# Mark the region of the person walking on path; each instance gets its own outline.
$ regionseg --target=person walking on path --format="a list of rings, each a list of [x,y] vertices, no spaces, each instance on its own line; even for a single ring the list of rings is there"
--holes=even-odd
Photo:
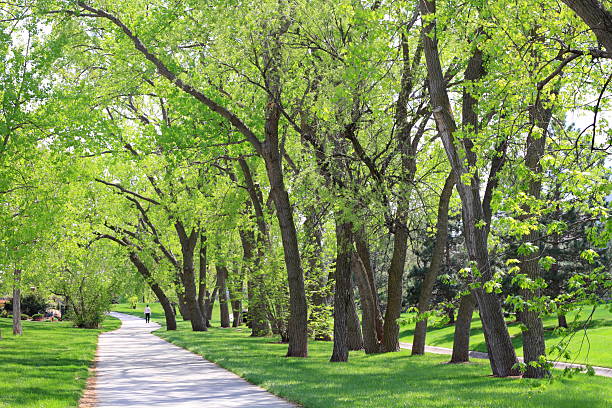
[[[150,323],[151,311],[151,310],[148,304],[147,304],[144,310],[145,319],[146,323]]]

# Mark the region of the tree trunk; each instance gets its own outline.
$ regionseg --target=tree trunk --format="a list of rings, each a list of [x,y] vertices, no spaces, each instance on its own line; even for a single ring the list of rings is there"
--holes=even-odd
[[[458,313],[455,325],[452,356],[450,362],[451,363],[460,363],[469,362],[469,351],[471,322],[474,309],[476,305],[476,301],[473,295],[470,293],[461,297]]]
[[[170,301],[160,286],[155,281],[146,265],[142,261],[138,255],[134,252],[130,252],[129,255],[130,260],[149,286],[162,306],[164,312],[167,330],[177,330],[177,325],[174,310]]]
[[[334,307],[334,327],[333,350],[330,362],[344,362],[348,361],[349,350],[347,342],[348,332],[347,322],[351,299],[350,294],[351,286],[350,282],[351,268],[352,238],[352,224],[349,222],[342,222],[337,215],[336,224],[336,232],[337,250],[335,276]]]
[[[228,287],[233,318],[232,327],[239,327],[242,322],[242,307],[243,285],[243,272],[236,271],[233,275],[235,277],[228,282]]]
[[[349,291],[350,298],[348,311],[347,316],[347,341],[348,349],[353,351],[360,350],[364,348],[364,341],[360,325],[359,317],[357,312],[352,285]]]
[[[563,314],[560,313],[557,315],[558,319],[558,327],[568,328],[568,325],[567,321],[566,316],[563,312]]]
[[[365,352],[368,354],[379,353],[381,350],[381,344],[377,336],[376,327],[376,308],[370,287],[368,277],[360,257],[353,251],[351,262],[351,268],[355,276],[360,296],[362,311],[362,334]]]
[[[177,221],[175,227],[181,245],[182,257],[182,278],[185,291],[184,295],[185,301],[189,311],[191,325],[193,331],[207,331],[207,325],[204,317],[204,313],[200,310],[197,297],[198,297],[195,280],[194,254],[198,239],[198,233],[194,228],[188,236],[182,223]]]
[[[255,237],[253,231],[240,229],[241,242],[243,249],[243,259],[248,268],[247,271],[248,309],[249,325],[252,337],[263,337],[269,335],[271,331],[270,323],[267,318],[264,283],[259,268],[261,264],[261,257],[258,249],[257,254],[257,259],[254,258],[255,254],[254,248],[255,242]]]
[[[598,0],[561,0],[579,16],[594,33],[600,45],[603,45],[608,52],[612,54],[612,13]]]
[[[15,268],[14,273],[14,277],[13,298],[12,302],[13,308],[13,335],[22,335],[23,333],[21,321],[21,295],[20,288],[21,274],[21,270]]]
[[[552,109],[543,107],[543,103],[539,97],[532,111],[532,124],[542,129],[542,134],[536,136],[532,130],[529,134],[526,141],[526,150],[525,164],[535,176],[529,183],[528,194],[539,201],[542,186],[539,177],[542,173],[540,161],[544,153],[548,128],[552,117]],[[538,363],[541,356],[545,355],[544,329],[538,310],[532,310],[527,306],[521,311],[520,318],[527,329],[523,331],[523,350],[524,358],[527,368],[524,376],[528,378],[543,378],[550,375],[549,371],[541,367],[533,367],[528,363],[533,362]],[[534,282],[541,277],[539,266],[539,250],[538,253],[527,254],[520,256],[520,273],[526,275]],[[531,300],[540,296],[540,290],[525,289],[521,291],[525,304],[529,304]],[[524,242],[537,243],[540,237],[539,230],[533,230],[522,237]],[[524,219],[531,216],[529,205],[524,205],[523,209],[526,215]]]
[[[429,268],[423,279],[422,285],[417,307],[419,315],[429,311],[429,305],[433,290],[439,271],[441,267],[448,236],[448,214],[449,204],[455,182],[454,174],[451,172],[447,177],[439,199],[436,229],[436,237]],[[412,347],[412,355],[423,355],[426,341],[427,318],[417,320]]]
[[[198,299],[198,304],[201,311],[205,320],[207,327],[210,327],[210,316],[208,316],[206,305],[207,283],[207,248],[206,241],[207,239],[205,234],[201,233],[200,238],[199,265],[199,276]]]
[[[221,327],[226,328],[230,327],[230,321],[228,300],[227,293],[227,280],[228,272],[226,267],[222,265],[217,265],[217,284],[219,289],[218,296],[219,296],[220,312]]]
[[[355,242],[357,253],[360,259],[365,272],[369,289],[370,290],[374,308],[374,322],[377,339],[379,344],[381,344],[384,336],[383,325],[383,320],[380,307],[380,303],[375,283],[374,274],[371,261],[370,252],[366,238],[366,233],[364,228],[361,228],[355,235]],[[378,352],[380,352],[380,347],[378,347]]]
[[[389,271],[387,297],[387,307],[385,313],[384,321],[383,352],[394,352],[400,350],[399,343],[399,325],[397,321],[400,317],[402,302],[402,284],[405,260],[406,259],[408,232],[402,221],[396,220],[395,226],[393,254]]]
[[[216,283],[212,293],[208,301],[207,302],[207,315],[210,322],[212,319],[212,315],[214,307],[214,304],[218,294],[219,286],[218,288],[218,283]]]
[[[175,283],[176,288],[176,292],[178,303],[179,312],[183,320],[187,321],[191,320],[190,314],[185,299],[184,294],[184,290],[183,285],[179,282]]]
[[[464,160],[459,154],[453,137],[456,127],[441,67],[437,43],[437,39],[431,35],[436,23],[435,18],[424,24],[422,36],[427,66],[430,98],[436,124],[452,168],[457,177],[457,184],[463,207],[466,246],[469,258],[477,267],[480,275],[478,280],[481,285],[492,279],[488,253],[486,228],[476,225],[480,220],[484,220],[484,214],[479,194],[479,180],[472,172],[465,168]],[[486,292],[482,287],[473,290],[481,313],[481,318],[490,353],[490,363],[494,376],[504,377],[519,374],[514,367],[517,362],[516,355],[503,315],[500,302],[496,294]],[[435,1],[420,0],[421,15],[426,18],[435,13]],[[476,51],[472,58],[482,58],[480,52]],[[467,185],[463,175],[468,175],[470,180]]]

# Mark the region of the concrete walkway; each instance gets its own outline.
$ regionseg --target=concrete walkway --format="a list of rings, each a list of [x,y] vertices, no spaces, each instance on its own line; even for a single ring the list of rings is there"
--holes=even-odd
[[[122,327],[118,330],[101,334],[99,339],[95,389],[96,407],[146,408],[153,407],[175,408],[208,407],[222,408],[229,407],[287,408],[296,406],[275,396],[195,354],[167,342],[150,333],[161,326],[154,323],[146,324],[143,319],[128,315],[114,312],[110,314],[122,321]]]
[[[425,346],[425,352],[439,354],[452,355],[452,349],[432,346]],[[596,376],[612,377],[612,368],[592,366]],[[553,362],[553,366],[558,369],[573,368],[578,368],[587,369],[584,365],[559,362]],[[468,355],[472,358],[481,359],[488,359],[488,354],[483,352],[474,351],[470,351]],[[412,350],[412,344],[400,342],[400,348]],[[523,357],[518,357],[519,362],[523,362]]]

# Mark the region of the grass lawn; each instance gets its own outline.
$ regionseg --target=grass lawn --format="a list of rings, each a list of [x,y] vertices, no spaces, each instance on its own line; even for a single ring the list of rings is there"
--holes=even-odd
[[[572,378],[557,378],[551,382],[522,379],[500,379],[490,377],[488,363],[481,361],[463,365],[446,365],[447,356],[430,355],[411,357],[408,351],[368,356],[361,352],[351,352],[349,363],[328,363],[332,346],[331,342],[310,342],[308,359],[285,358],[287,345],[276,343],[276,338],[250,338],[248,328],[229,329],[213,328],[206,332],[191,332],[188,322],[179,321],[179,330],[175,332],[157,331],[157,335],[207,358],[278,395],[300,403],[307,407],[527,407],[612,407],[612,379],[579,375]],[[142,316],[142,304],[135,311],[124,305],[115,305],[115,310]],[[159,304],[152,304],[153,319],[163,324],[163,316]],[[213,326],[217,324],[213,317]]]
[[[22,322],[24,335],[20,337],[12,335],[12,319],[0,318],[0,328],[4,337],[0,342],[0,408],[60,408],[77,407],[89,374],[88,369],[94,359],[98,336],[101,332],[115,329],[120,326],[120,321],[113,318],[105,319],[102,329],[96,330],[79,329],[72,327],[72,322],[36,322],[26,321]]]
[[[577,332],[573,337],[568,348],[572,358],[567,361],[606,367],[612,367],[612,350],[610,346],[612,339],[612,313],[609,305],[600,305],[595,312],[585,336],[583,332]],[[454,325],[434,326],[430,325],[427,335],[427,345],[452,348],[454,331]],[[481,321],[475,312],[472,324],[470,343],[470,349],[483,352],[487,351],[483,333]],[[545,336],[547,349],[558,344],[563,336],[553,333],[553,329],[557,326],[557,316],[548,316],[543,319],[545,330]],[[520,329],[517,323],[511,323],[509,329],[513,343],[518,355],[522,356],[522,338]],[[410,324],[403,324],[400,333],[400,341],[412,343],[413,337],[414,323]],[[566,315],[569,324],[578,316],[577,322],[583,321],[590,314],[591,308],[585,308],[578,314],[577,310]],[[555,353],[551,355],[561,361],[565,361]],[[409,314],[403,314],[402,318],[408,318]]]

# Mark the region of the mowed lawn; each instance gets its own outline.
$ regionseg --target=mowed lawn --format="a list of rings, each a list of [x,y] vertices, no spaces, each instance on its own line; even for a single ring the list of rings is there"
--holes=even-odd
[[[103,328],[98,330],[79,329],[72,327],[72,322],[23,322],[23,336],[12,336],[12,319],[0,318],[0,327],[3,337],[0,341],[0,408],[62,408],[77,407],[89,374],[88,370],[94,359],[98,336],[101,332],[115,329],[120,326],[120,321],[110,317],[104,321]]]
[[[581,374],[570,378],[557,378],[553,380],[501,379],[491,377],[488,362],[481,361],[460,365],[445,364],[447,356],[430,355],[411,357],[409,351],[368,356],[361,352],[351,352],[349,363],[329,363],[332,342],[310,342],[309,357],[305,359],[283,357],[288,346],[278,343],[276,338],[251,338],[247,327],[224,329],[214,327],[206,332],[191,332],[189,323],[179,320],[179,331],[171,332],[161,329],[154,333],[176,344],[197,353],[278,395],[308,407],[481,407],[612,407],[612,379]],[[152,304],[153,319],[163,324],[163,314],[158,304]],[[135,311],[124,305],[115,305],[114,310],[142,315],[141,304]],[[214,317],[212,325],[218,325]]]
[[[570,353],[571,357],[568,361],[555,353],[549,355],[559,361],[564,361],[608,367],[612,367],[612,318],[611,305],[599,305],[594,312],[591,322],[587,326],[587,331],[579,330],[574,333],[567,349]],[[454,325],[435,326],[435,322],[428,330],[426,344],[434,346],[453,348]],[[470,342],[470,349],[483,352],[487,351],[482,330],[482,324],[476,312],[472,322]],[[557,315],[544,317],[545,335],[547,350],[560,342],[565,335],[553,332],[557,325]],[[570,312],[567,316],[568,325],[574,322],[581,328],[592,311],[592,305]],[[510,323],[508,328],[518,355],[522,356],[522,336],[518,323]],[[401,325],[400,341],[412,343],[414,331],[414,323]],[[410,314],[403,314],[401,318],[408,320]]]

